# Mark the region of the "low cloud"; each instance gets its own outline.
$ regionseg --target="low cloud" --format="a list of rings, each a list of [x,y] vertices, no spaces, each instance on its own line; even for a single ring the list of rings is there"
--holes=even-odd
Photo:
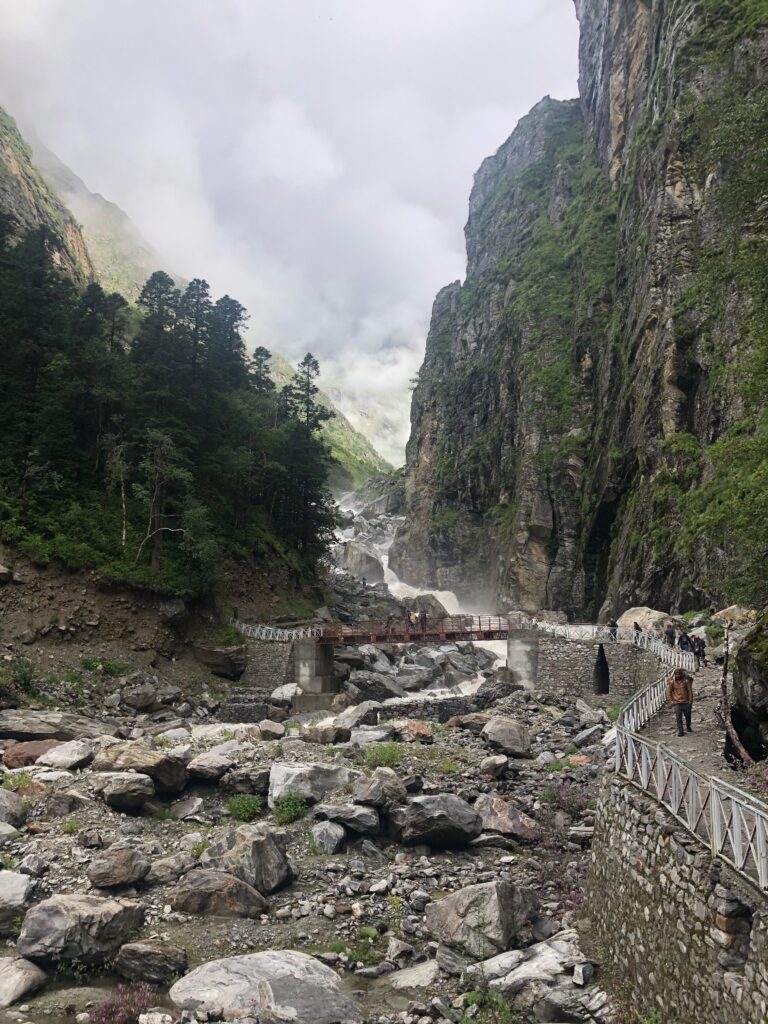
[[[432,300],[439,287],[464,275],[463,226],[473,171],[507,137],[517,120],[543,95],[575,96],[577,29],[571,0],[394,0],[284,0],[279,4],[248,0],[67,0],[0,0],[0,102],[36,132],[87,184],[123,207],[172,268],[187,277],[205,276],[217,292],[229,292],[249,307],[251,341],[274,348],[293,361],[310,349],[320,360],[326,384],[339,393],[339,403],[393,461],[402,461],[410,397],[407,384],[421,362]]]

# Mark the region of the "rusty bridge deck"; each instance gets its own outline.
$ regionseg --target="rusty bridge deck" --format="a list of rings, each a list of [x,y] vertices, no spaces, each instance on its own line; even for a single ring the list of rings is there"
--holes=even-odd
[[[479,641],[506,640],[509,635],[510,625],[508,617],[496,616],[478,616],[458,615],[435,620],[428,618],[423,629],[421,623],[412,628],[403,619],[389,623],[382,621],[368,621],[354,625],[334,624],[323,626],[321,635],[317,637],[317,643],[338,646],[356,646],[369,643],[405,644],[414,642],[437,643],[464,641]]]

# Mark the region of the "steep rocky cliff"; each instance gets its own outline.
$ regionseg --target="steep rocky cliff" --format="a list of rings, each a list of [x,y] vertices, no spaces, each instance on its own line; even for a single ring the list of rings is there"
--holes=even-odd
[[[93,269],[80,228],[70,212],[49,187],[33,164],[31,151],[11,117],[0,107],[0,210],[8,220],[12,236],[20,236],[35,228],[44,227],[49,231],[49,245],[52,259],[77,283],[84,283],[93,277]]]
[[[766,550],[747,541],[749,525],[767,505],[768,429],[765,420],[768,306],[766,227],[768,215],[768,3],[677,0],[577,0],[581,29],[581,104],[540,103],[476,176],[467,228],[468,277],[439,294],[413,405],[407,469],[408,522],[395,547],[391,564],[403,579],[455,588],[464,599],[509,606],[562,608],[573,614],[598,614],[646,603],[687,609],[714,597],[763,598]]]

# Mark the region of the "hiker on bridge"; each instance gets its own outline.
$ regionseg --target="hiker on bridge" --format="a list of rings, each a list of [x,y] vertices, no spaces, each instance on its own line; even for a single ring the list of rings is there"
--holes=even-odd
[[[637,621],[635,621],[632,626],[633,632],[633,641],[635,644],[639,644],[642,631],[641,627]]]
[[[419,630],[422,634],[426,632],[427,626],[427,613],[424,609],[419,612]]]
[[[667,680],[667,699],[674,709],[678,736],[684,736],[683,719],[688,733],[692,732],[691,719],[693,698],[692,679],[691,675],[681,668],[676,668],[669,676]]]
[[[692,640],[692,647],[695,664],[695,670],[697,671],[702,667],[707,668],[706,648],[706,643],[704,637],[696,636]]]
[[[678,645],[680,650],[688,654],[692,649],[692,641],[685,628],[683,628],[678,639]]]
[[[608,624],[608,629],[610,637],[613,642],[618,642],[618,630],[619,628],[618,623],[615,619],[611,619]]]
[[[669,646],[674,648],[676,641],[676,632],[672,623],[669,621],[664,631],[664,635],[665,641]]]

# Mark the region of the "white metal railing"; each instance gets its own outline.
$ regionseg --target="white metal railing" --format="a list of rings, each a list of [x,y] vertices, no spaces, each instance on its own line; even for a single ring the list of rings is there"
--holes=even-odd
[[[638,693],[623,707],[617,720],[616,769],[623,777],[658,801],[711,851],[713,857],[722,859],[762,889],[768,889],[768,806],[745,791],[718,778],[701,773],[668,747],[639,735],[638,731],[659,711],[666,701],[666,675]]]
[[[544,621],[520,616],[515,623],[516,627],[540,630],[567,640],[595,640],[603,642],[619,642],[633,645],[650,651],[665,664],[690,670],[694,668],[694,654],[669,645],[657,635],[643,630],[623,629],[601,624],[563,624]],[[514,617],[510,615],[510,624]]]
[[[323,634],[323,626],[306,626],[286,629],[263,625],[250,625],[232,617],[229,623],[250,639],[267,641],[288,642],[303,639],[321,638]]]

